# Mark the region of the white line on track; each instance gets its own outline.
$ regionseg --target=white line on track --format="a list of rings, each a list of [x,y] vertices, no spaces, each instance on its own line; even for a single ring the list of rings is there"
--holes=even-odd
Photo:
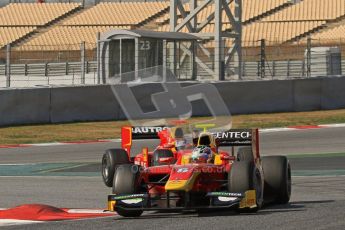
[[[43,143],[29,144],[29,146],[35,146],[40,147],[49,146],[53,146],[66,145],[66,143],[53,142],[51,143]]]
[[[259,131],[260,133],[275,132],[285,131],[289,131],[298,130],[294,128],[268,128],[266,129],[260,129]]]
[[[0,176],[0,178],[24,178],[22,177],[29,178],[53,178],[51,179],[58,178],[60,179],[63,178],[73,177],[71,176],[41,176],[37,175],[33,176],[19,175],[15,175],[17,176]],[[74,179],[79,179],[77,178],[84,179],[93,179],[99,177],[99,175],[95,176],[73,176]]]
[[[42,221],[36,221],[24,220],[8,219],[0,219],[0,227],[5,226],[7,226],[22,225],[26,224],[43,223]]]
[[[345,123],[341,123],[343,124],[333,124],[323,125],[319,125],[320,127],[325,128],[330,128],[341,127],[345,127]]]
[[[99,141],[103,141],[114,142],[119,142],[122,140],[118,138],[119,139],[102,139]]]
[[[345,175],[309,175],[307,176],[292,176],[292,178],[296,177],[297,178],[303,178],[318,177],[328,178],[341,177],[345,177]]]
[[[104,209],[70,209],[66,212],[71,213],[81,213],[96,214],[109,214],[109,212],[105,212]]]

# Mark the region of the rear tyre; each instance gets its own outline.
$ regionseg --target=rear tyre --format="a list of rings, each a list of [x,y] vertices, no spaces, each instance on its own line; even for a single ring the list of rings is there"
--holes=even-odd
[[[240,161],[246,161],[253,162],[254,160],[253,152],[252,151],[252,147],[240,147],[237,152],[237,160]]]
[[[166,163],[161,163],[160,164],[159,159],[162,158],[174,157],[173,152],[171,150],[165,149],[157,149],[153,152],[152,163],[153,166],[166,165]],[[170,162],[173,163],[175,162]]]
[[[116,194],[128,194],[126,195],[133,194],[139,192],[139,187],[140,185],[138,179],[139,181],[139,168],[132,164],[124,164],[117,166],[115,173],[113,183],[113,193]],[[144,211],[132,210],[116,209],[116,212],[120,215],[126,217],[136,217],[140,216],[143,212]]]
[[[247,212],[255,212],[262,207],[263,201],[263,182],[262,177],[260,171],[253,162],[245,161],[238,162],[234,162],[231,167],[228,177],[228,191],[236,193],[244,193],[249,190],[256,190],[256,203],[257,207],[250,209],[239,209],[240,212],[244,211]]]
[[[283,156],[267,156],[262,158],[262,163],[264,175],[264,183],[265,181],[264,190],[264,199],[266,203],[273,202],[279,204],[285,204],[289,202],[291,194],[291,168],[287,157]]]
[[[122,164],[126,164],[130,163],[127,152],[125,150],[121,149],[107,149],[102,158],[102,177],[104,182],[106,186],[111,187],[112,187],[113,183],[113,178],[115,173],[116,167],[117,166]]]

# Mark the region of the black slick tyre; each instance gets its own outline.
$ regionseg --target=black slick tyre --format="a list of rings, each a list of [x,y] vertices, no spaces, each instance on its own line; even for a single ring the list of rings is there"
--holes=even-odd
[[[262,176],[259,169],[255,165],[253,162],[245,161],[237,161],[232,164],[231,169],[228,175],[228,191],[236,193],[244,193],[249,190],[256,190],[256,208],[246,209],[238,209],[238,211],[243,212],[256,212],[262,207],[263,203],[263,183]]]
[[[109,149],[103,154],[102,161],[102,177],[104,182],[106,186],[111,187],[112,187],[114,174],[117,166],[122,164],[126,164],[130,163],[127,152],[125,150],[121,149]]]
[[[116,194],[124,194],[128,195],[133,194],[139,192],[139,187],[140,185],[138,180],[139,178],[139,169],[140,168],[135,165],[131,164],[125,164],[117,166],[114,177],[113,182],[113,193]],[[140,216],[143,212],[144,211],[138,210],[131,210],[119,209],[115,209],[118,214],[125,217],[136,217]]]
[[[237,152],[237,160],[240,161],[246,161],[253,162],[254,160],[253,152],[252,151],[252,147],[240,147]]]
[[[271,203],[271,202],[279,204],[285,204],[289,202],[291,195],[291,168],[287,157],[283,156],[267,156],[262,158],[262,163],[264,175],[264,183],[265,181],[264,190],[264,197],[265,203]]]

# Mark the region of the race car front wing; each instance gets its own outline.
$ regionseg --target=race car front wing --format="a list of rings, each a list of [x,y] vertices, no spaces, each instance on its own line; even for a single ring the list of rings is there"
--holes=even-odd
[[[255,190],[249,190],[244,193],[215,192],[210,192],[206,194],[205,198],[209,200],[209,204],[200,206],[194,205],[190,205],[190,203],[186,202],[186,198],[184,203],[177,206],[175,205],[171,205],[171,201],[174,200],[179,199],[179,197],[174,196],[167,192],[165,196],[153,197],[146,193],[141,194],[121,195],[108,195],[108,211],[115,211],[119,209],[130,210],[155,211],[180,211],[191,210],[214,209],[223,209],[237,207],[241,209],[247,208],[251,209],[256,207],[256,195]]]

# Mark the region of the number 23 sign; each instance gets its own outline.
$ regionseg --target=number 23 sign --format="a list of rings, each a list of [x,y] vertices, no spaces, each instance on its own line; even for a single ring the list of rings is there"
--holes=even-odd
[[[151,45],[150,41],[140,41],[140,46],[139,44],[140,50],[150,50],[151,49]]]

